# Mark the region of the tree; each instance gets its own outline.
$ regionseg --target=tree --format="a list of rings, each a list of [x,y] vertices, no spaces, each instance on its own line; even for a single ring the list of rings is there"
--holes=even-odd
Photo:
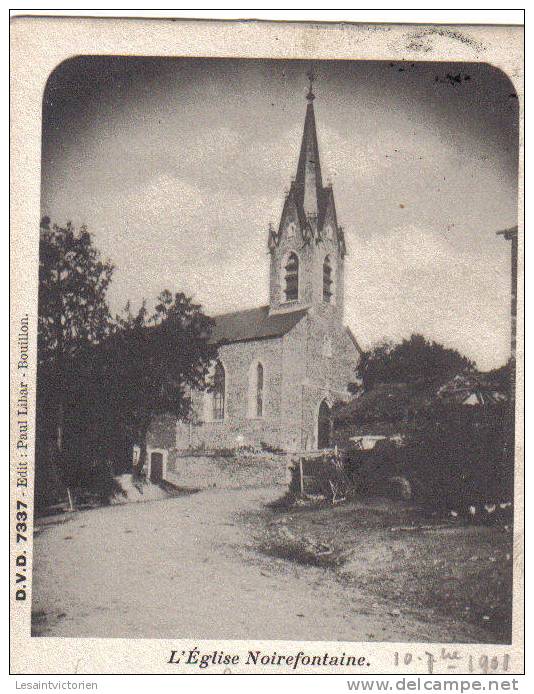
[[[493,384],[496,388],[500,389],[513,397],[512,387],[515,377],[515,371],[516,367],[514,358],[510,357],[506,364],[488,371],[484,375],[489,383]]]
[[[412,334],[409,340],[405,339],[397,344],[390,342],[382,342],[363,354],[357,370],[357,376],[362,380],[364,390],[371,390],[377,383],[419,383],[426,385],[443,381],[459,372],[475,370],[475,363],[462,355],[456,349],[447,348],[436,342],[428,340],[419,334]]]
[[[110,333],[111,325],[106,295],[113,273],[113,265],[101,260],[100,253],[94,245],[92,237],[84,225],[77,231],[70,221],[63,227],[51,223],[49,217],[43,217],[40,226],[38,320],[38,394],[39,406],[37,451],[43,464],[54,465],[58,468],[57,481],[62,478],[64,483],[69,484],[69,473],[64,455],[64,424],[66,404],[73,385],[73,368],[76,364],[80,353],[90,345],[98,344]]]
[[[159,295],[153,315],[149,316],[144,302],[135,315],[128,304],[122,316],[117,317],[115,331],[95,353],[95,357],[87,362],[92,372],[86,379],[87,383],[101,383],[99,393],[95,395],[101,413],[105,413],[108,442],[113,442],[114,432],[120,432],[132,442],[140,444],[141,450],[138,471],[143,467],[146,457],[146,441],[149,428],[154,416],[167,413],[181,419],[187,417],[191,410],[191,389],[205,389],[208,371],[217,351],[210,339],[213,320],[204,314],[201,307],[182,293],[172,294],[166,289]]]
[[[75,356],[76,350],[90,343],[98,343],[110,332],[111,324],[106,295],[114,269],[110,262],[103,262],[90,234],[84,225],[77,231],[70,221],[63,228],[55,224],[51,227],[49,218],[45,217],[41,220],[39,258],[39,291],[38,356],[40,364],[60,364],[63,359]]]

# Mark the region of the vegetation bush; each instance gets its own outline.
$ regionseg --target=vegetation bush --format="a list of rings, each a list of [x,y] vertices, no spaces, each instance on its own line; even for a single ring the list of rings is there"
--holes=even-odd
[[[402,466],[412,480],[415,493],[418,498],[437,507],[455,507],[464,508],[470,505],[507,502],[513,499],[513,424],[508,403],[498,403],[481,407],[473,407],[441,403],[435,403],[433,407],[420,414],[408,434],[405,447],[399,450]]]
[[[102,505],[108,505],[114,497],[121,495],[125,496],[126,494],[114,476],[112,462],[105,460],[95,460],[89,468],[85,477],[82,481],[82,486],[84,490],[94,497],[96,502]]]
[[[435,402],[432,406],[418,413],[407,430],[404,445],[397,447],[387,440],[378,442],[372,451],[351,451],[346,467],[353,481],[356,493],[363,495],[385,492],[392,477],[405,477],[410,484],[415,501],[434,509],[457,509],[461,511],[472,505],[510,502],[513,498],[513,425],[508,403],[498,403],[481,407]]]
[[[283,448],[277,447],[263,441],[261,441],[260,444],[260,449],[264,452],[271,453],[277,455],[282,454],[285,452]]]

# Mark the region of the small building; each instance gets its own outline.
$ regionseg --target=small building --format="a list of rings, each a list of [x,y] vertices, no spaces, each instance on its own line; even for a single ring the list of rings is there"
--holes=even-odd
[[[508,400],[508,396],[499,384],[492,382],[492,379],[486,375],[478,373],[460,373],[455,376],[446,383],[438,390],[437,395],[442,401],[469,406],[483,406],[494,405]]]
[[[257,308],[216,316],[212,339],[219,345],[218,358],[210,375],[212,391],[192,393],[193,415],[190,422],[175,421],[173,431],[156,426],[148,437],[152,450],[171,446],[179,450],[233,448],[245,445],[261,446],[287,450],[309,450],[331,446],[332,425],[331,410],[335,402],[349,400],[348,385],[355,380],[355,372],[361,352],[351,331],[343,324],[344,304],[344,267],[346,248],[343,230],[338,224],[332,185],[323,186],[314,110],[314,96],[310,85],[303,134],[296,174],[285,199],[280,221],[276,228],[269,226],[267,246],[270,255],[269,302]]]

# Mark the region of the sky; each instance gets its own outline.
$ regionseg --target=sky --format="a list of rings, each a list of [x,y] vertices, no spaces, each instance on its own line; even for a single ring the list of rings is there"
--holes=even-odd
[[[114,314],[129,301],[136,307],[145,297],[150,302],[165,288],[190,294],[211,314],[268,304],[267,226],[279,223],[284,197],[295,174],[304,121],[309,61],[83,57],[63,62],[50,76],[43,99],[42,178],[41,212],[57,223],[87,224],[101,253],[116,266],[108,297]],[[518,100],[506,75],[486,64],[417,62],[319,61],[315,63],[314,101],[323,180],[333,184],[338,220],[344,229],[349,253],[345,260],[345,320],[364,349],[384,339],[399,340],[415,332],[461,351],[484,370],[502,365],[509,357],[510,245],[495,233],[517,223]]]

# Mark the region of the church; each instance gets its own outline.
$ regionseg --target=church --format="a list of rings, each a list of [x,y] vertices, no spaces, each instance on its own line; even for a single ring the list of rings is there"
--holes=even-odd
[[[155,426],[150,437],[150,450],[174,448],[178,451],[231,448],[246,445],[296,451],[326,448],[330,446],[332,432],[331,409],[334,403],[349,399],[348,384],[355,381],[355,372],[361,352],[356,340],[348,327],[344,326],[344,267],[346,252],[344,233],[337,220],[332,185],[323,185],[314,110],[314,96],[310,79],[303,135],[296,173],[286,196],[278,228],[269,227],[267,243],[270,256],[269,303],[256,308],[214,316],[215,324],[211,338],[218,344],[218,358],[210,375],[212,388],[207,392],[192,392],[193,414],[189,422],[174,422],[170,432]]]

